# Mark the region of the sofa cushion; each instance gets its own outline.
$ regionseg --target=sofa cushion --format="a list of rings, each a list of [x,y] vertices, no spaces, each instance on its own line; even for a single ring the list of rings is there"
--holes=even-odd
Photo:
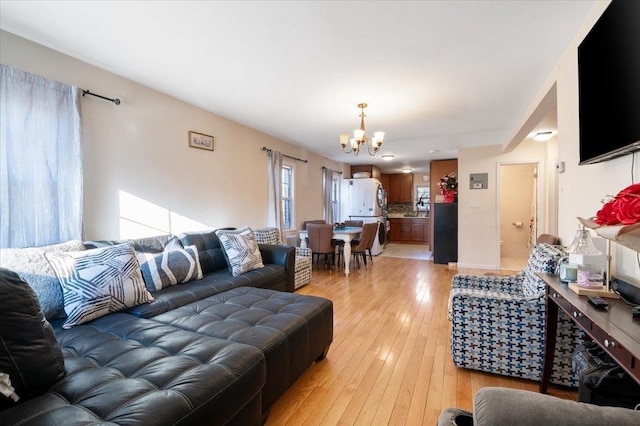
[[[197,231],[184,233],[180,235],[180,242],[185,246],[195,245],[198,249],[201,267],[204,274],[222,269],[228,269],[228,265],[226,260],[218,237],[215,230],[207,230],[203,231]],[[219,228],[222,230],[232,230],[236,228]]]
[[[151,253],[159,253],[168,250],[181,249],[183,247],[178,236],[169,234],[151,237],[147,237],[135,239],[123,240],[94,240],[84,241],[84,245],[86,249],[100,248],[110,246],[121,244],[130,241],[134,244],[134,249],[136,252]]]
[[[246,272],[256,269],[264,267],[260,251],[254,235],[250,227],[245,227],[237,230],[217,230],[216,234],[220,240],[226,260],[233,275],[238,276]]]
[[[143,279],[148,290],[153,292],[172,285],[202,279],[203,276],[199,260],[198,251],[196,246],[190,246],[183,249],[178,249],[170,250],[159,253],[136,253],[136,257],[140,263],[140,267]]]
[[[47,391],[49,387],[62,378],[65,372],[63,356],[50,324],[45,319],[33,289],[15,273],[4,268],[0,268],[0,372],[8,374],[11,384],[21,401],[37,396]],[[15,404],[13,400],[0,394],[0,411]]]
[[[67,242],[37,247],[17,248],[6,248],[0,249],[0,267],[4,267],[18,273],[34,290],[39,300],[41,308],[46,318],[51,321],[65,316],[62,288],[56,275],[45,256],[46,253],[74,251],[85,250],[82,242],[78,240],[72,240]]]
[[[120,313],[114,313],[69,329],[56,328],[56,334],[63,351],[68,374],[44,395],[0,413],[0,424],[16,424],[30,418],[30,424],[62,424],[66,425],[95,424],[181,425],[192,424],[228,424],[235,419],[235,415],[257,398],[265,382],[264,357],[260,351],[252,347],[177,329],[170,326]],[[260,424],[260,408],[257,404],[254,415],[245,424]],[[233,424],[244,424],[234,420]]]
[[[169,287],[153,293],[154,301],[150,303],[136,306],[123,311],[139,317],[150,318],[154,316],[228,290],[243,286],[248,286],[272,289],[282,291],[286,291],[286,272],[284,266],[268,264],[263,268],[257,269],[235,277],[226,269],[213,272],[205,275],[202,280],[195,281],[184,284]]]
[[[64,327],[68,328],[86,322],[104,315],[143,303],[152,302],[153,298],[146,288],[133,249],[133,243],[128,242],[123,244],[77,252],[57,253],[48,253],[47,256],[62,285],[63,289],[67,318],[64,323]]]

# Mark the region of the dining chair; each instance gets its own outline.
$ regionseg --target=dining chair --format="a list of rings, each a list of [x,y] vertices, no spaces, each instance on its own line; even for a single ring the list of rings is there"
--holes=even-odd
[[[307,230],[307,225],[310,224],[326,224],[326,221],[322,219],[318,219],[320,220],[311,220],[303,221],[301,228],[303,230]],[[307,236],[306,241],[307,247],[309,247],[309,241]]]
[[[361,239],[352,241],[351,252],[358,270],[360,269],[360,262],[359,258],[362,257],[365,268],[366,270],[367,263],[366,252],[368,247],[373,245],[374,239],[377,233],[378,223],[365,223],[362,227]],[[344,262],[348,261],[346,258]]]
[[[309,242],[309,247],[312,252],[312,259],[315,259],[317,268],[320,256],[323,255],[326,265],[333,267],[335,263],[335,248],[332,244],[333,229],[333,225],[329,224],[319,224],[309,223],[307,226],[307,235]]]
[[[341,265],[342,258],[343,248],[345,241],[340,239],[332,239],[332,243],[336,249],[336,254],[338,258],[338,265]],[[361,220],[344,220],[344,225],[348,227],[362,227],[365,221]],[[351,245],[354,245],[353,240]]]

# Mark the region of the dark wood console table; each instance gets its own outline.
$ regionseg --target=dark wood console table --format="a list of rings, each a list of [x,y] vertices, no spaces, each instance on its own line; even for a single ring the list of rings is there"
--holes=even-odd
[[[556,339],[558,307],[565,312],[626,371],[640,384],[640,320],[632,318],[631,307],[622,301],[615,299],[606,299],[609,305],[606,310],[595,309],[588,301],[587,296],[580,296],[569,289],[567,285],[561,282],[557,275],[541,273],[536,274],[547,283],[546,300],[545,347],[542,377],[539,388],[541,393],[546,393],[551,375]]]

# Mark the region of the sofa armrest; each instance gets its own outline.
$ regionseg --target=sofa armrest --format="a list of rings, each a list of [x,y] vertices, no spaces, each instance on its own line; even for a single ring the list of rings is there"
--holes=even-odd
[[[286,275],[286,290],[292,293],[295,289],[294,285],[295,275],[295,247],[282,245],[259,244],[259,247],[264,264],[274,264],[284,266]]]
[[[615,407],[606,407],[566,400],[534,392],[521,390],[495,387],[487,387],[479,390],[476,395],[474,403],[474,425],[481,426],[505,426],[509,425],[531,426],[561,424],[588,426],[613,425],[640,425],[640,411]]]

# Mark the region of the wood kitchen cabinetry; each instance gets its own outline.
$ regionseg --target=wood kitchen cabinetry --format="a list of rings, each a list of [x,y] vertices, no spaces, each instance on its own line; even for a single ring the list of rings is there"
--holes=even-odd
[[[412,242],[417,243],[429,243],[430,227],[430,218],[390,218],[390,241],[395,242],[401,242],[408,243]]]
[[[371,174],[371,178],[381,179],[381,174],[380,170],[377,166],[369,165],[352,165],[351,168],[351,177],[352,175],[353,177],[354,173],[362,172],[367,172]],[[384,189],[384,184],[383,187]]]
[[[429,243],[430,227],[430,222],[428,218],[415,218],[411,220],[412,222],[412,241],[417,242],[422,242]]]
[[[380,180],[383,188],[387,193],[387,198],[388,200],[389,184],[390,186],[389,179],[390,174],[381,174]]]
[[[387,197],[388,203],[410,202],[414,202],[413,189],[413,174],[395,174],[383,175],[384,177],[382,181],[384,186],[387,191]],[[388,185],[386,188],[384,184],[386,178],[388,178]]]

